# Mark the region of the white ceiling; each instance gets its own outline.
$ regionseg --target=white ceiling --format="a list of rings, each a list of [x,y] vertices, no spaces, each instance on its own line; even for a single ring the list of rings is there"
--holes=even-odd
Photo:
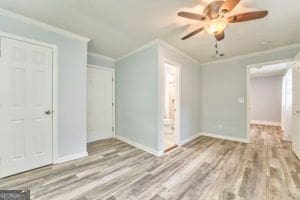
[[[181,37],[187,33],[202,25],[201,22],[194,21],[178,17],[176,12],[183,11],[202,12],[204,6],[212,0],[94,0],[0,0],[0,7],[44,22],[79,34],[93,39],[89,44],[89,51],[98,53],[115,58],[117,58],[157,38],[161,39],[190,55],[201,62],[205,62],[214,60],[213,56],[215,51],[214,48],[215,41],[214,37],[204,32],[186,41],[181,41]],[[274,48],[300,42],[300,26],[298,25],[300,17],[300,0],[241,0],[241,3],[234,9],[232,13],[238,13],[246,11],[262,10],[266,9],[269,10],[269,14],[266,18],[254,21],[230,25],[226,28],[226,38],[219,44],[221,53],[225,53],[225,57],[230,57]],[[271,41],[271,44],[261,45],[262,41]]]
[[[286,72],[288,68],[289,64],[287,63],[281,63],[277,64],[269,65],[258,67],[254,67],[250,69],[250,72],[251,78],[265,77],[272,76],[278,76],[282,75],[283,76]]]

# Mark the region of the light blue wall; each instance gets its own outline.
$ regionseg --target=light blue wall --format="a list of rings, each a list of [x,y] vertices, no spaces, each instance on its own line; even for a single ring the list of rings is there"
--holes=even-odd
[[[116,67],[116,62],[108,59],[103,58],[102,55],[90,54],[88,54],[87,59],[87,63],[91,65],[94,65],[102,67],[110,68],[115,69]]]
[[[57,45],[58,49],[58,151],[59,157],[61,157],[79,153],[86,152],[86,92],[87,88],[86,83],[87,47],[86,43],[78,40],[62,36],[52,32],[6,17],[0,16],[0,31],[9,33],[52,44]]]
[[[282,92],[283,84],[282,86],[283,79],[283,75],[279,75],[275,76],[271,76],[255,77],[251,78],[250,83],[250,96],[251,100],[250,104],[251,110],[251,120],[258,121],[273,122],[281,124],[282,98],[283,94]]]
[[[160,58],[161,61],[166,59],[177,64],[181,67],[181,127],[181,141],[199,133],[201,129],[200,118],[200,75],[201,71],[200,64],[185,56],[171,49],[157,43],[146,49],[117,62],[116,75],[116,133],[117,135],[133,141],[144,146],[154,150],[159,151],[159,92],[159,68]]]
[[[246,100],[247,96],[247,65],[284,59],[296,57],[295,56],[300,49],[299,47],[293,47],[288,49],[284,48],[276,50],[278,51],[267,52],[249,57],[247,57],[208,64],[206,64],[201,67],[201,120],[202,132],[246,139],[247,137],[247,104]],[[245,103],[238,103],[239,96],[245,98]],[[219,127],[220,123],[222,126],[221,130]]]
[[[171,49],[161,45],[160,51],[160,55],[162,59],[166,59],[179,65],[180,65],[180,89],[181,93],[180,106],[181,122],[180,127],[180,139],[181,141],[199,133],[200,133],[201,129],[200,99],[201,87],[201,77],[200,73],[201,73],[200,63],[196,62],[189,58]]]
[[[148,48],[135,54],[125,58],[117,62],[116,75],[116,133],[117,135],[157,151],[158,149],[158,134],[159,122],[158,118],[159,114],[158,99],[158,45],[153,46]]]

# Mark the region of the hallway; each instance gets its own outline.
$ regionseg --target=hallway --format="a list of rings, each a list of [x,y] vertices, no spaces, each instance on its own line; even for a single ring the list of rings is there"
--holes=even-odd
[[[278,126],[257,125],[252,124],[251,127],[251,131],[250,142],[251,144],[264,145],[281,148],[287,149],[291,149],[291,142],[283,140],[283,132],[282,132],[280,127]]]

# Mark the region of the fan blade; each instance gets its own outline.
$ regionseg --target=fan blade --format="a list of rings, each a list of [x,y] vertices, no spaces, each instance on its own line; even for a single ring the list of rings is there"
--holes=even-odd
[[[190,19],[192,19],[200,21],[204,21],[206,18],[204,15],[192,13],[186,12],[180,12],[179,11],[178,16]]]
[[[243,13],[232,16],[228,18],[227,19],[229,23],[235,23],[247,21],[263,18],[266,16],[267,16],[268,12],[267,10],[263,11],[259,11]]]
[[[204,30],[204,28],[202,27],[188,34],[181,39],[184,40],[185,40],[195,35]]]
[[[224,39],[225,38],[225,34],[224,31],[220,33],[215,35],[215,38],[218,40],[216,41],[220,41]]]
[[[222,13],[226,13],[229,12],[235,8],[240,1],[241,0],[226,0],[223,4],[220,10]]]

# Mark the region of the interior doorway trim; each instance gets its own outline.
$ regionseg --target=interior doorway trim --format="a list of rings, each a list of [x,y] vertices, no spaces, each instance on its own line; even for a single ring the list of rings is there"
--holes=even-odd
[[[112,85],[112,91],[113,95],[112,97],[113,101],[112,112],[113,115],[112,122],[114,128],[113,129],[113,133],[112,137],[115,138],[116,136],[116,126],[115,117],[116,119],[115,114],[115,105],[116,107],[115,98],[115,70],[114,68],[102,67],[101,66],[88,64],[87,67],[95,68],[96,69],[107,70],[112,72],[112,78],[113,76]]]
[[[276,60],[268,62],[257,63],[255,64],[247,65],[247,99],[246,97],[247,101],[247,141],[250,142],[251,126],[251,118],[250,107],[251,103],[250,92],[250,69],[256,67],[268,65],[270,65],[282,63],[288,63],[293,61],[293,59],[291,57],[290,59],[286,59]]]
[[[181,144],[180,121],[180,108],[181,102],[180,104],[181,96],[181,68],[179,64],[175,62],[165,58],[161,58],[159,64],[159,138],[158,136],[159,142],[158,140],[159,148],[159,155],[163,155],[165,150],[164,145],[164,125],[163,120],[164,122],[165,101],[165,64],[168,64],[177,68],[177,95],[175,103],[176,101],[175,124],[175,142],[176,146]]]
[[[58,163],[59,162],[58,149],[58,49],[56,45],[55,45],[40,41],[9,33],[3,32],[0,31],[0,38],[7,38],[16,40],[28,43],[35,45],[46,47],[52,49],[53,62],[52,63],[52,112],[53,110],[52,117],[52,164]]]

